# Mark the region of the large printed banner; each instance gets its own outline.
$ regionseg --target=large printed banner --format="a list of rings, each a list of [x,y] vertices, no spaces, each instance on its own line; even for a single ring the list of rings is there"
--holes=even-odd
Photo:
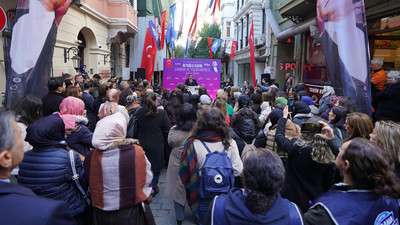
[[[169,58],[164,60],[163,89],[170,89],[171,91],[176,88],[179,83],[185,83],[186,79],[188,79],[189,74],[193,74],[193,79],[195,79],[199,85],[207,88],[208,93],[213,99],[216,97],[217,91],[220,87],[220,74],[221,62],[220,60],[200,59],[171,59]]]
[[[344,95],[350,97],[357,105],[358,111],[371,115],[370,86],[369,76],[370,72],[369,60],[369,50],[367,26],[365,14],[364,0],[318,0],[317,5],[317,18],[322,48],[325,58],[328,75],[337,95]]]
[[[48,90],[47,82],[50,77],[52,66],[52,60],[58,27],[72,0],[61,0],[57,1],[49,0],[18,0],[15,20],[15,24],[13,28],[10,52],[10,64],[7,76],[5,105],[11,107],[28,94],[32,94],[41,97],[47,94]]]

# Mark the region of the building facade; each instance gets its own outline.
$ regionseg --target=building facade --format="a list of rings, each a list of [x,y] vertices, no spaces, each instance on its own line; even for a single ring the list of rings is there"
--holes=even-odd
[[[295,82],[302,82],[313,85],[322,85],[330,82],[327,75],[325,63],[320,45],[317,25],[316,20],[316,0],[276,0],[278,1],[266,0],[265,5],[266,13],[269,23],[272,28],[273,32],[271,55],[267,63],[275,67],[276,73],[276,81],[281,84],[284,84],[286,73],[291,73],[295,78]],[[400,70],[400,2],[395,0],[364,0],[367,22],[369,39],[370,55],[371,58],[382,58],[384,62],[384,69],[388,71],[393,70]]]
[[[69,51],[69,59],[76,53],[81,59],[80,63],[86,65],[86,70],[89,75],[100,74],[105,80],[112,75],[119,77],[127,73],[129,77],[129,64],[127,58],[129,58],[129,52],[127,48],[130,38],[134,38],[139,31],[137,24],[137,17],[136,0],[75,0],[71,4],[68,10],[64,16],[59,26],[54,51],[52,63],[52,76],[60,76],[64,73],[76,74],[72,60],[65,60],[65,52],[72,47],[78,48],[79,52]],[[1,34],[2,40],[2,44],[0,50],[0,55],[4,55],[4,60],[0,61],[0,92],[5,93],[5,84],[11,40],[13,22],[15,17],[16,1],[3,1],[1,6],[7,15],[8,24]]]

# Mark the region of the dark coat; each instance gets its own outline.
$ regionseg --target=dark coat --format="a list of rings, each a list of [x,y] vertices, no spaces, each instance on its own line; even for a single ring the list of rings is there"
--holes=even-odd
[[[92,142],[93,134],[87,127],[81,124],[79,124],[74,132],[73,132],[67,137],[65,141],[67,142],[68,147],[85,156],[92,146]]]
[[[33,146],[32,150],[25,152],[24,157],[19,170],[18,183],[29,188],[37,195],[58,200],[62,200],[68,203],[71,213],[74,216],[85,211],[86,205],[85,201],[81,197],[81,195],[72,179],[72,170],[70,165],[69,154],[64,145],[60,143],[64,136],[65,131],[65,127],[64,123],[58,114],[52,114],[52,115],[42,118],[30,125],[27,129],[27,133],[26,140]],[[77,172],[79,173],[81,185],[87,190],[83,168],[83,163],[75,152],[75,160]]]
[[[258,148],[264,148],[266,145],[266,138],[262,130],[263,129],[258,128],[257,126],[252,119],[243,119],[236,122],[234,127],[231,128],[232,137],[235,141],[236,142],[238,147],[239,153],[241,155],[244,147],[245,145],[244,140],[247,144],[251,144],[254,138],[256,138],[254,145]]]
[[[50,115],[55,112],[59,112],[59,106],[64,98],[63,94],[50,91],[49,92],[49,93],[42,98],[42,109],[41,107],[43,117]]]
[[[288,154],[288,159],[286,163],[286,177],[284,187],[281,192],[282,196],[283,197],[297,204],[302,211],[306,212],[310,206],[310,201],[313,201],[324,192],[328,191],[333,184],[333,179],[335,170],[335,166],[333,163],[329,164],[324,164],[318,163],[312,160],[311,155],[312,148],[308,146],[301,147],[294,144],[299,138],[294,138],[290,140],[284,136],[286,124],[286,118],[281,118],[278,123],[275,139],[276,142],[279,147]]]
[[[82,100],[85,104],[85,110],[87,110],[87,117],[89,121],[89,129],[93,132],[95,128],[96,124],[98,120],[97,113],[98,115],[98,111],[95,111],[93,103],[94,103],[94,98],[87,92],[83,91],[82,94]]]
[[[185,81],[185,85],[190,86],[198,86],[198,84],[196,80],[194,79],[193,78],[191,83],[190,84],[190,79],[188,79]]]
[[[29,224],[34,225],[73,225],[75,222],[70,212],[66,203],[62,201],[57,201],[36,196],[30,189],[12,183],[0,182],[0,215],[2,224],[13,225]]]
[[[164,152],[167,145],[167,140],[168,134],[170,127],[170,123],[166,111],[159,109],[157,114],[154,116],[146,117],[144,114],[144,110],[140,109],[135,111],[138,118],[137,125],[138,130],[138,134],[137,138],[151,164],[151,168],[154,173],[159,173],[163,167],[164,159]]]
[[[376,120],[391,120],[396,122],[400,122],[400,82],[397,83],[393,84],[379,93],[376,97],[376,101],[378,105],[375,115]]]

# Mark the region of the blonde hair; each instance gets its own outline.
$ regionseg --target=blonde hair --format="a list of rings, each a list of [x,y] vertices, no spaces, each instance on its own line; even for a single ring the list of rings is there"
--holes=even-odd
[[[400,162],[400,124],[398,124],[392,121],[378,121],[377,123],[376,121],[374,132],[377,137],[378,141],[378,143],[377,144],[390,153],[390,154],[395,161]]]
[[[311,159],[316,162],[319,163],[323,164],[327,164],[335,162],[335,157],[326,141],[323,139],[316,136],[315,134],[311,133],[310,134],[302,133],[302,134],[293,144],[303,148],[307,146],[311,146],[312,150],[311,151]],[[325,123],[325,120],[319,117],[312,117],[314,118],[310,118],[307,122],[312,123],[316,123],[319,121],[324,121]]]
[[[217,92],[217,97],[223,99],[225,101],[227,101],[227,96],[224,90],[222,89],[218,89]]]

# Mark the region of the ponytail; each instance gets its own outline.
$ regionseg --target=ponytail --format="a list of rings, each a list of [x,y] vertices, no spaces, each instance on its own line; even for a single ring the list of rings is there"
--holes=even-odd
[[[146,117],[155,116],[158,112],[156,102],[156,98],[155,94],[151,92],[148,92],[143,96],[143,100],[142,105],[144,110],[144,114]]]

